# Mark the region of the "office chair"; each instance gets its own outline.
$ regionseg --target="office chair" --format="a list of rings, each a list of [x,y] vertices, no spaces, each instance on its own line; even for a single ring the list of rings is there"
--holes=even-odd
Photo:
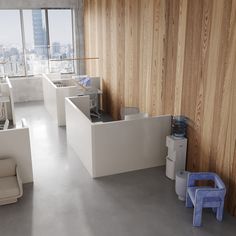
[[[212,208],[213,212],[216,213],[216,217],[218,221],[222,221],[223,217],[224,204],[224,200],[226,192],[226,188],[223,182],[217,174],[210,172],[198,172],[194,173],[189,173],[187,182],[186,203],[186,207],[194,207],[193,226],[200,226],[202,217],[202,208]],[[214,187],[204,186],[196,186],[196,181],[200,180],[210,180],[214,182]]]

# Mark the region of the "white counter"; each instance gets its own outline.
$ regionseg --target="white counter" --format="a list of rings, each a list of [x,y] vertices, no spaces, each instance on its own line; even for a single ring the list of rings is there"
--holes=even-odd
[[[75,80],[62,80],[59,78],[62,82],[66,81],[69,85],[66,87],[57,87],[50,78],[49,76],[44,74],[43,77],[43,87],[44,103],[47,110],[52,117],[57,122],[58,126],[63,126],[66,124],[65,119],[65,97],[75,96],[77,93],[77,87],[74,81]]]
[[[96,177],[115,174],[135,170],[159,166],[165,165],[165,158],[167,154],[167,149],[165,145],[166,136],[171,134],[171,116],[168,115],[164,116],[151,117],[134,120],[124,121],[126,120],[102,123],[103,122],[92,123],[88,117],[83,113],[84,107],[78,102],[79,98],[66,98],[66,114],[67,140],[74,150],[92,177]]]

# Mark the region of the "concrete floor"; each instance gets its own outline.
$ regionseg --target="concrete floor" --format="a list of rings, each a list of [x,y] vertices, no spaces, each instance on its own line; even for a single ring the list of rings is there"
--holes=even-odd
[[[43,103],[39,102],[16,104],[16,112],[17,120],[25,116],[30,127],[34,175],[34,184],[24,185],[24,197],[16,204],[0,207],[0,236],[72,236],[76,235],[83,236],[188,236],[219,236],[236,236],[236,219],[226,214],[223,223],[217,222],[211,211],[204,210],[203,219],[203,227],[199,228],[192,227],[192,209],[185,208],[184,203],[177,200],[174,189],[174,183],[166,178],[164,174],[164,168],[155,168],[95,179],[90,177],[71,148],[66,145],[66,128],[58,128],[44,108]]]

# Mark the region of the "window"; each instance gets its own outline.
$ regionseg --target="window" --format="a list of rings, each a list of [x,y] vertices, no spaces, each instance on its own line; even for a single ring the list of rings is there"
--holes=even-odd
[[[0,10],[0,29],[1,33],[0,38],[0,76],[4,74],[11,76],[19,76],[34,75],[42,73],[54,72],[69,73],[74,72],[74,65],[72,60],[66,60],[74,57],[72,19],[71,9],[49,9],[35,9],[33,10]]]
[[[20,19],[20,15],[18,10],[0,10],[0,50],[1,74],[6,74],[10,76],[21,76],[25,74],[24,65],[24,59],[22,43],[21,28]]]
[[[51,60],[50,63],[50,71],[53,72],[60,72],[65,73],[72,72],[74,71],[73,66],[74,68],[73,61],[69,60],[65,60],[65,59],[72,58],[74,57],[73,53],[73,49],[72,44],[73,46],[72,20],[71,11],[69,10],[48,10],[49,33],[50,43],[50,58],[60,60],[62,61],[55,61]],[[67,24],[64,23],[67,22]]]

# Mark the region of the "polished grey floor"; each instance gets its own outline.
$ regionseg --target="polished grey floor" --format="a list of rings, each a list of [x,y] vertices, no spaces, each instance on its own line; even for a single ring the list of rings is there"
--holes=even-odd
[[[192,209],[187,209],[182,202],[178,201],[174,191],[174,183],[166,178],[164,174],[164,168],[155,168],[95,179],[90,177],[71,148],[66,145],[66,128],[58,128],[52,120],[41,102],[18,104],[16,108],[17,120],[25,116],[30,127],[34,177],[34,184],[24,186],[24,197],[16,204],[0,207],[0,236],[80,236],[201,236],[231,236],[236,235],[236,219],[226,214],[223,223],[218,223],[211,212],[204,209],[203,220],[203,227],[199,228],[192,227]]]

